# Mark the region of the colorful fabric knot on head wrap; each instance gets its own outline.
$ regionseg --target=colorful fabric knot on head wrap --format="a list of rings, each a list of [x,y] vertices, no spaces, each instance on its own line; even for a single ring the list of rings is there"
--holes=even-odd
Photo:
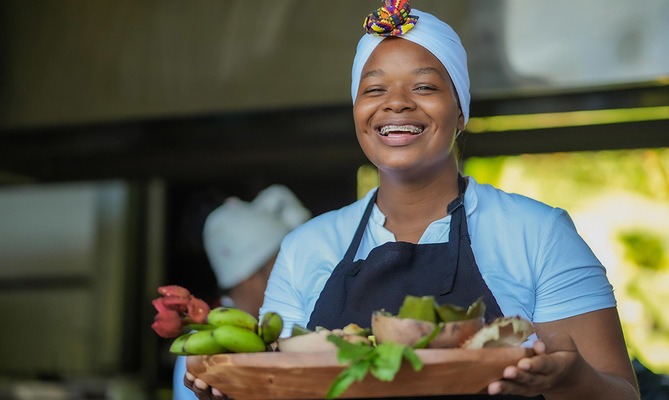
[[[384,37],[389,36],[401,36],[413,28],[418,21],[418,17],[410,15],[411,9],[408,0],[385,0],[384,5],[375,11],[369,14],[364,20],[363,27],[371,34]]]
[[[460,108],[463,114],[465,126],[469,120],[470,94],[470,84],[467,65],[467,57],[466,52],[457,33],[446,23],[433,15],[413,8],[411,12],[414,19],[420,19],[420,23],[413,23],[412,27],[403,31],[404,32],[396,37],[416,43],[431,52],[445,67],[454,85],[459,101]],[[364,34],[358,43],[356,53],[353,61],[352,72],[351,92],[353,103],[355,103],[363,69],[367,61],[377,46],[390,35],[383,36],[375,33],[370,33],[368,28],[368,33]],[[395,1],[391,4],[401,4],[406,8],[408,14],[409,7],[406,1]],[[364,24],[367,25],[367,18]]]

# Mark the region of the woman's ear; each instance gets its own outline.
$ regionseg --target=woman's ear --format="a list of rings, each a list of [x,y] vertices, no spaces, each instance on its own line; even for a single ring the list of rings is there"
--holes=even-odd
[[[465,129],[464,116],[463,112],[459,109],[459,113],[457,125],[458,134]]]

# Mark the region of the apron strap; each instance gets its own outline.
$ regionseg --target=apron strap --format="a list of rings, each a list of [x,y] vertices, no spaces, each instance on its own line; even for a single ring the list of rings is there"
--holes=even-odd
[[[370,199],[352,240],[342,260],[347,262],[352,263],[357,251],[368,222],[370,216],[378,194],[378,187]]]
[[[378,187],[370,199],[352,240],[342,260],[347,262],[352,263],[357,252],[363,235],[378,195]],[[464,203],[464,196],[466,188],[466,182],[460,173],[458,173],[458,182],[459,194],[448,206],[447,211],[450,216],[459,208],[463,207]],[[452,244],[454,238],[458,239],[460,232],[458,228],[455,237],[452,229],[449,235],[449,240]]]

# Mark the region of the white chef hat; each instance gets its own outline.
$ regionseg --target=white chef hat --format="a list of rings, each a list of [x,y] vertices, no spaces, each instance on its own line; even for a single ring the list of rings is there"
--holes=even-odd
[[[413,26],[404,33],[395,36],[411,41],[427,49],[442,63],[448,72],[456,89],[464,119],[465,126],[469,118],[470,94],[470,84],[467,66],[467,57],[466,52],[457,33],[446,23],[431,14],[415,9],[410,9],[410,16],[417,16],[417,21],[412,22]],[[356,99],[363,67],[376,47],[387,36],[383,36],[367,33],[359,40],[352,68],[352,80],[351,93],[354,104]]]
[[[296,227],[310,218],[311,214],[288,188],[282,185],[275,184],[261,191],[254,200],[249,203],[232,196],[220,206],[210,213],[205,221],[203,232],[203,241],[205,250],[220,287],[226,290],[235,286],[255,273],[279,250],[280,244],[286,234]]]

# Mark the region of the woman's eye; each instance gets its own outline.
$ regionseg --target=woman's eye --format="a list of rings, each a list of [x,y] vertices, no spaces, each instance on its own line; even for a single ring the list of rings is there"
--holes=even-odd
[[[366,89],[365,89],[363,93],[368,94],[379,94],[385,91],[383,90],[385,89],[378,87],[371,87]]]
[[[437,89],[432,86],[428,85],[422,85],[418,86],[414,89],[420,92],[434,91]]]

